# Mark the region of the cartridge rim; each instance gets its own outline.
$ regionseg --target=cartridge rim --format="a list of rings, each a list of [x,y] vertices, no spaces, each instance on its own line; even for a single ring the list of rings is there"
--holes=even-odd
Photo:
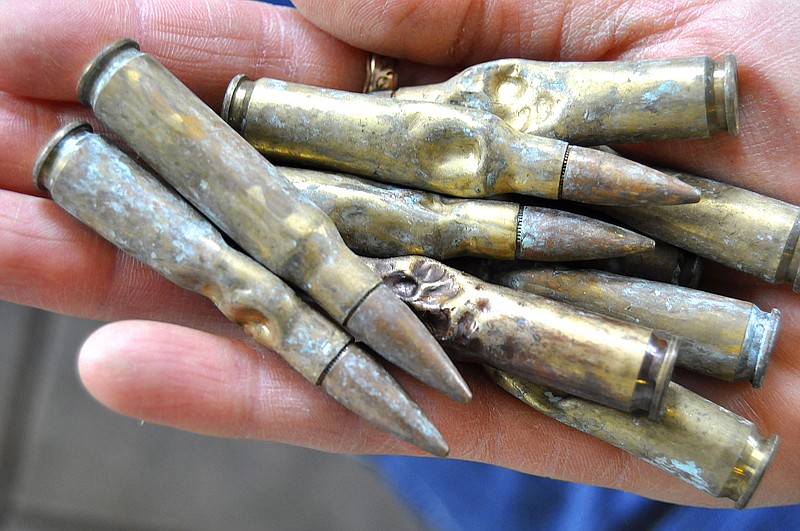
[[[737,62],[734,54],[727,54],[724,60],[723,92],[724,102],[725,117],[728,133],[732,136],[737,136],[739,131],[739,116],[738,75]]]
[[[667,345],[660,365],[654,379],[654,386],[652,394],[650,407],[648,413],[649,418],[656,421],[660,419],[663,413],[663,402],[677,359],[679,343],[677,339],[671,338],[666,340]]]
[[[734,136],[739,135],[739,76],[736,63],[736,56],[728,53],[723,60],[714,64],[714,81],[716,97],[722,97],[722,106],[715,105],[718,124],[721,129],[727,130],[729,135]]]
[[[105,71],[107,66],[118,53],[125,50],[130,49],[140,50],[139,44],[131,38],[122,38],[104,47],[85,68],[80,77],[77,88],[77,98],[83,105],[91,106],[91,93],[99,76]]]
[[[751,379],[751,383],[754,388],[761,388],[767,367],[771,358],[780,325],[780,318],[781,314],[778,309],[773,309],[770,313],[767,320],[764,325],[764,336],[759,350],[754,361],[753,368],[753,374]]]
[[[752,444],[753,449],[759,449],[763,457],[759,460],[758,464],[753,470],[750,476],[750,480],[745,482],[746,486],[735,501],[735,509],[744,509],[749,502],[751,498],[761,481],[765,472],[769,466],[772,460],[779,443],[779,436],[773,435],[765,440],[766,442],[762,445]],[[763,441],[764,439],[759,436],[752,438],[756,441]],[[737,462],[737,469],[739,464]]]
[[[244,94],[240,94],[239,91],[241,84],[251,80],[246,74],[240,73],[233,77],[229,83],[224,95],[220,117],[234,129],[241,132],[244,128],[246,114],[245,110],[248,105],[249,96],[252,90],[252,88]]]
[[[57,130],[40,150],[32,169],[33,181],[36,186],[43,191],[47,191],[48,189],[44,182],[47,173],[46,169],[52,163],[58,149],[64,139],[78,132],[82,132],[93,133],[93,127],[86,121],[81,120],[68,123]]]

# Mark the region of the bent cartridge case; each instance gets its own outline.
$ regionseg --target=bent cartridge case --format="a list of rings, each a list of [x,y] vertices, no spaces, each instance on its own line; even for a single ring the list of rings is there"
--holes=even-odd
[[[756,426],[746,419],[715,404],[672,382],[668,385],[664,400],[665,413],[660,421],[656,422],[638,415],[626,414],[593,402],[560,393],[487,367],[490,376],[505,390],[541,413],[613,445],[716,497],[724,497],[733,500],[737,509],[742,509],[747,505],[768,467],[777,447],[778,436],[765,437],[759,434]]]
[[[676,355],[675,342],[661,340],[649,329],[586,312],[545,298],[486,283],[426,257],[412,256],[389,259],[372,259],[367,262],[379,272],[388,286],[412,307],[451,354],[464,360],[482,363],[623,410],[647,410],[652,418],[659,418],[664,390],[671,375]]]
[[[278,160],[350,173],[402,185],[460,197],[483,197],[511,192],[555,199],[561,198],[597,204],[676,204],[695,201],[699,198],[696,190],[645,166],[556,140],[519,133],[492,114],[455,106],[424,102],[402,101],[284,82],[265,78],[253,81],[240,74],[231,81],[224,100],[222,116],[264,155]]]
[[[113,130],[158,173],[246,251],[276,274],[307,293],[337,322],[344,325],[355,337],[421,380],[460,401],[469,401],[470,391],[457,370],[409,309],[380,284],[380,279],[347,248],[330,219],[297,191],[277,170],[153,57],[139,51],[138,45],[129,39],[112,44],[100,53],[85,70],[78,88],[79,100],[91,106],[96,116]]]
[[[773,349],[780,322],[780,312],[775,308],[768,314],[751,303],[697,290],[591,270],[569,270],[544,266],[538,266],[503,272],[491,276],[490,280],[503,285],[563,302],[591,311],[658,330],[663,333],[680,336],[692,340],[679,342],[677,365],[729,381],[744,379],[750,380],[754,387],[760,387]]]
[[[124,251],[147,264],[180,286],[209,297],[226,316],[242,325],[247,333],[260,343],[274,350],[309,381],[324,388],[334,398],[356,413],[392,433],[437,455],[445,455],[448,447],[436,429],[388,373],[337,326],[302,302],[286,284],[247,256],[232,249],[206,219],[122,152],[91,131],[90,125],[83,122],[64,127],[44,148],[33,171],[37,184],[50,192],[57,203]]]
[[[729,54],[719,63],[707,57],[627,61],[589,62],[547,62],[517,59],[505,59],[472,66],[449,80],[439,84],[399,88],[392,94],[393,98],[455,104],[493,113],[521,132],[556,138],[578,145],[594,145],[682,138],[708,137],[721,130],[736,136],[738,129],[738,80],[735,57]]]
[[[792,282],[795,293],[800,291],[800,241],[800,207],[734,186],[687,174],[675,172],[676,176],[702,190],[702,199],[694,205],[682,205],[667,209],[657,208],[603,209],[609,214],[642,232],[673,244],[711,260],[758,277],[770,283]]]
[[[433,193],[397,187],[346,175],[303,169],[280,167],[280,173],[331,218],[348,246],[360,254],[382,257],[418,254],[440,259],[468,256],[550,261],[583,260],[612,257],[649,250],[654,244],[649,238],[591,218],[563,211],[488,200],[467,200],[440,196]]]

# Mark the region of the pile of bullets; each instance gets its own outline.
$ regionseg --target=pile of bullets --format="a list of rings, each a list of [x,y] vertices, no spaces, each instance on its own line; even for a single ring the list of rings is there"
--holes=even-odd
[[[79,97],[158,177],[82,122],[65,126],[44,146],[34,169],[34,178],[62,207],[119,247],[182,287],[205,295],[258,342],[277,352],[301,374],[357,414],[434,455],[446,456],[449,446],[423,412],[373,356],[373,352],[458,401],[470,401],[471,392],[450,358],[480,363],[500,386],[542,413],[621,448],[711,494],[745,507],[770,462],[778,438],[760,436],[754,424],[670,381],[675,364],[724,380],[762,383],[779,324],[779,311],[764,312],[751,303],[697,291],[702,256],[773,282],[793,281],[800,291],[799,208],[749,191],[688,175],[656,170],[620,157],[601,145],[738,132],[737,73],[732,55],[717,63],[707,57],[597,63],[552,63],[509,59],[473,66],[444,83],[369,94],[356,94],[240,75],[230,82],[220,117],[134,42],[124,39],[108,46],[87,66],[78,88]],[[583,202],[649,236],[579,213],[563,211],[542,199]]]

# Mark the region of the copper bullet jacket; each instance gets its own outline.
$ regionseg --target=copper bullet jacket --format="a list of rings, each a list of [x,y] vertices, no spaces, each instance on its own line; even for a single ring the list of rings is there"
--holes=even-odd
[[[240,74],[229,83],[221,115],[265,156],[284,163],[340,171],[410,187],[466,198],[483,197],[512,192],[554,199],[568,199],[596,204],[678,204],[695,201],[700,197],[696,190],[662,173],[618,156],[568,144],[557,140],[519,133],[492,114],[451,105],[397,100],[303,85],[264,78],[254,81]]]
[[[465,382],[446,355],[408,308],[381,285],[380,279],[346,246],[329,218],[295,189],[273,166],[152,56],[141,52],[133,40],[120,40],[101,51],[83,72],[78,89],[79,100],[91,106],[96,116],[116,133],[160,175],[249,254],[283,279],[307,293],[337,322],[344,325],[351,334],[416,377],[458,400],[468,401],[471,395]]]
[[[696,57],[650,60],[594,62],[546,62],[518,59],[504,59],[472,66],[445,82],[433,85],[400,88],[391,95],[397,99],[455,104],[494,113],[519,131],[554,138],[581,145],[594,145],[682,138],[708,137],[722,130],[736,136],[738,129],[738,80],[735,57],[730,54],[718,63],[707,57]]]
[[[760,387],[773,349],[780,322],[780,312],[774,308],[770,314],[748,302],[669,284],[621,276],[605,272],[588,270],[570,270],[542,265],[497,273],[489,279],[503,285],[563,302],[591,311],[690,339],[681,343],[678,349],[678,365],[712,376],[729,381],[744,379],[750,380],[754,387]]]
[[[465,274],[426,257],[411,256],[397,258],[368,260],[392,290],[412,307],[452,356],[465,360],[479,362],[625,411],[645,410],[655,419],[661,414],[661,402],[675,362],[676,344],[658,339],[650,329],[593,314],[541,297],[490,284]]]
[[[501,387],[534,409],[567,425],[594,436],[623,450],[714,496],[732,499],[737,509],[742,509],[747,505],[768,467],[778,444],[778,436],[763,437],[753,423],[738,415],[723,408],[672,382],[668,385],[664,400],[665,415],[658,423],[642,416],[627,414],[584,399],[567,395],[487,367],[490,375]]]
[[[259,343],[275,351],[310,382],[321,386],[334,398],[356,413],[392,433],[437,455],[445,455],[448,447],[436,429],[384,368],[353,342],[352,338],[339,327],[301,301],[290,287],[258,263],[230,247],[208,221],[120,150],[91,132],[91,128],[85,121],[67,126],[57,133],[43,149],[34,169],[35,180],[61,206],[119,248],[148,265],[178,285],[206,296],[230,319],[242,325],[245,331]]]
[[[467,200],[441,196],[433,193],[387,185],[349,175],[286,167],[279,167],[280,173],[331,218],[348,246],[360,254],[382,257],[416,254],[442,259],[464,256],[489,257],[508,260],[514,259],[556,261],[596,259],[641,252],[653,247],[652,239],[591,218],[553,209],[524,206],[515,203],[486,200]]]
[[[734,186],[675,171],[674,175],[703,191],[701,200],[693,205],[681,205],[665,209],[654,206],[647,208],[603,209],[609,214],[646,234],[673,244],[708,259],[750,274],[772,283],[791,282],[795,292],[800,291],[800,242],[800,207]]]

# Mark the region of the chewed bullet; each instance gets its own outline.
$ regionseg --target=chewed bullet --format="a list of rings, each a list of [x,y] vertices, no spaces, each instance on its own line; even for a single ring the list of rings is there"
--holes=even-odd
[[[309,381],[322,387],[340,403],[389,432],[436,455],[447,455],[448,447],[437,430],[391,376],[336,325],[301,301],[289,286],[256,262],[230,247],[208,221],[120,150],[93,133],[86,122],[68,125],[56,134],[41,152],[34,171],[36,183],[48,191],[57,203],[112,243],[182,287],[209,297],[226,316],[242,325],[246,332],[261,344],[274,350]]]
[[[83,72],[78,89],[79,100],[91,106],[96,116],[116,133],[163,178],[247,252],[273,272],[310,296],[338,323],[381,355],[435,388],[460,401],[468,401],[471,396],[468,386],[441,348],[409,309],[380,283],[380,279],[347,248],[330,219],[297,191],[277,170],[151,55],[140,52],[137,43],[122,39],[101,51]]]
[[[553,199],[565,199],[601,205],[681,204],[698,201],[699,191],[659,171],[615,155],[570,145],[561,141],[517,132],[491,113],[444,104],[396,100],[290,83],[264,78],[254,81],[240,74],[229,83],[221,115],[264,155],[274,160],[339,171],[458,197],[484,197],[506,193],[517,193]]]
[[[664,400],[665,414],[660,421],[654,421],[639,415],[627,414],[602,405],[556,391],[487,367],[488,372],[498,385],[537,411],[613,445],[716,497],[725,497],[734,501],[738,510],[746,506],[768,468],[778,444],[778,436],[763,437],[753,423],[672,382],[667,387]]]
[[[650,329],[587,312],[549,299],[488,283],[425,257],[410,256],[385,259],[369,259],[368,263],[379,272],[388,286],[414,309],[450,353],[459,359],[486,364],[507,372],[545,384],[624,411],[646,410],[653,419],[661,416],[663,393],[671,376],[676,356],[676,342],[659,339]]]
[[[678,365],[728,381],[744,379],[751,381],[754,387],[760,387],[774,346],[780,322],[780,312],[776,309],[766,313],[751,303],[693,289],[593,270],[573,270],[541,265],[534,267],[523,267],[490,275],[489,280],[503,285],[563,302],[591,311],[689,339],[678,343]]]
[[[675,176],[703,191],[699,203],[665,208],[654,207],[643,208],[605,208],[610,215],[647,234],[668,242],[708,259],[750,274],[772,283],[791,282],[796,293],[800,289],[800,207],[735,186],[683,173],[673,172]]]
[[[488,200],[466,200],[375,182],[349,175],[286,167],[279,167],[280,173],[331,218],[348,246],[363,255],[382,257],[416,254],[442,259],[466,256],[529,260],[561,261],[599,259],[637,253],[652,249],[654,244],[650,238],[595,219],[559,210]]]
[[[590,62],[551,62],[520,59],[502,59],[472,66],[444,82],[432,85],[401,87],[390,94],[395,99],[455,104],[495,114],[519,131],[588,146],[671,139],[708,137],[723,130],[735,136],[738,131],[738,76],[735,56],[729,54],[719,62],[707,57]]]

